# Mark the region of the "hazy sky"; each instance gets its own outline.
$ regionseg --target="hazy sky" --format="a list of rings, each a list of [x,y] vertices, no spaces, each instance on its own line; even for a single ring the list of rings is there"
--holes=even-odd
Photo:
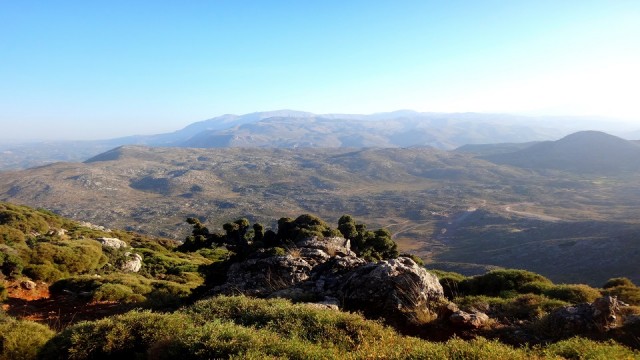
[[[66,1],[0,0],[0,138],[101,138],[175,130],[190,123],[226,113],[245,113],[286,108],[321,113],[368,113],[406,109],[443,112],[504,112],[511,113],[614,116],[640,123],[640,0],[425,1],[357,1],[353,0],[283,1],[118,1],[114,0]]]

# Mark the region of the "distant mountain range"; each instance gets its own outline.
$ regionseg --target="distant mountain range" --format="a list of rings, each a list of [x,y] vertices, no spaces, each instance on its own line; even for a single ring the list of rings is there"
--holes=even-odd
[[[235,147],[291,148],[307,147],[324,148],[352,147],[361,148],[366,147],[385,148],[426,146],[447,150],[468,144],[519,143],[523,142],[553,140],[579,130],[611,128],[605,119],[570,117],[529,117],[499,114],[459,113],[422,113],[406,110],[368,115],[352,114],[327,114],[319,115],[301,111],[281,110],[240,115],[224,115],[195,123],[175,132],[145,136],[134,136],[96,141],[73,141],[0,144],[0,170],[18,169],[42,165],[58,161],[82,161],[115,147],[125,145],[135,145],[210,148]]]

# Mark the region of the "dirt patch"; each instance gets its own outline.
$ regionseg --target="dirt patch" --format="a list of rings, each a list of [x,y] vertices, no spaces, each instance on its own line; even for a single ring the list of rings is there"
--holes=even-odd
[[[11,282],[6,285],[9,296],[2,309],[8,314],[19,319],[29,320],[45,324],[56,330],[60,330],[76,322],[87,320],[94,320],[126,312],[131,309],[132,305],[109,302],[91,302],[73,295],[63,295],[51,296],[48,289],[48,285],[44,283],[38,283],[34,289],[29,290],[22,287],[19,282]]]

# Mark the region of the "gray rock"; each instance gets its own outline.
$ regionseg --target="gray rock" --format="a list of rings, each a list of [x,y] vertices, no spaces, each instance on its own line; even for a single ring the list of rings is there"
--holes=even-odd
[[[334,256],[338,255],[343,256],[355,256],[354,252],[350,250],[350,241],[346,239],[340,237],[320,238],[315,236],[298,242],[296,244],[299,248],[316,249],[321,250],[330,256]]]
[[[68,230],[64,229],[60,228],[62,229],[50,229],[47,233],[47,235],[52,236],[56,236],[63,237],[66,235],[67,231]]]
[[[227,274],[227,283],[214,289],[214,292],[230,294],[235,293],[240,293],[252,296],[266,297],[277,291],[292,287],[309,278],[309,274],[312,267],[305,259],[288,255],[254,259],[249,259],[240,263],[233,264],[230,268]],[[281,297],[285,297],[283,292]]]
[[[418,325],[431,321],[437,317],[438,310],[444,301],[443,289],[436,276],[428,272],[408,257],[400,257],[395,259],[363,265],[353,270],[344,280],[340,286],[340,294],[338,298],[343,299],[343,304],[346,309],[362,311],[368,316],[381,316],[391,323]]]
[[[468,313],[460,310],[458,310],[449,317],[449,321],[454,325],[459,327],[466,328],[477,329],[482,327],[488,322],[489,318],[487,315],[481,312]]]
[[[441,308],[445,303],[443,290],[436,276],[428,272],[409,258],[403,257],[377,263],[368,263],[363,259],[357,257],[349,248],[349,242],[341,237],[323,238],[314,237],[296,243],[297,250],[285,256],[268,256],[262,252],[242,262],[233,264],[228,271],[226,283],[213,289],[212,294],[228,294],[241,293],[246,295],[262,297],[280,297],[300,301],[309,301],[314,302],[318,299],[325,299],[316,306],[332,308],[342,307],[348,310],[359,311],[371,317],[381,317],[390,322],[421,324],[436,318]]]
[[[127,243],[121,240],[116,238],[101,237],[96,239],[97,241],[101,242],[102,246],[104,247],[108,247],[117,249],[129,247]]]
[[[127,252],[124,255],[125,259],[119,263],[118,267],[121,271],[126,272],[137,272],[141,269],[142,265],[142,257],[140,254]]]
[[[32,290],[36,288],[37,284],[34,282],[29,280],[25,280],[20,283],[20,285],[23,289],[28,290]]]
[[[567,333],[576,334],[588,332],[603,332],[614,328],[620,326],[620,307],[616,297],[608,296],[596,299],[592,304],[586,303],[564,307],[556,310],[549,315],[551,322],[558,325],[558,329]]]

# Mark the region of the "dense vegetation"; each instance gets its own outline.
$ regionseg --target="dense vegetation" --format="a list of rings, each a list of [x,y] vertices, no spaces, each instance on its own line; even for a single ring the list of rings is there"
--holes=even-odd
[[[293,249],[297,241],[312,236],[343,236],[351,241],[352,249],[361,256],[373,261],[399,256],[387,230],[370,231],[347,214],[339,219],[337,229],[313,215],[279,219],[277,229],[271,230],[243,219],[223,224],[223,233],[212,233],[200,220],[189,218],[193,233],[182,244],[123,231],[112,231],[62,218],[50,212],[0,202],[0,301],[6,300],[18,284],[27,280],[48,283],[52,297],[71,297],[87,304],[115,302],[139,308],[114,317],[96,314],[95,320],[65,323],[35,323],[0,312],[0,359],[176,358],[197,359],[222,358],[318,358],[339,359],[398,358],[470,359],[493,358],[516,359],[559,358],[639,358],[639,354],[629,347],[638,347],[635,328],[622,327],[617,337],[622,343],[610,340],[603,342],[551,333],[548,314],[560,306],[590,301],[604,294],[615,295],[630,305],[625,310],[627,314],[640,314],[640,289],[627,278],[612,278],[600,290],[584,285],[555,284],[541,275],[521,270],[497,270],[473,277],[435,270],[448,297],[466,311],[482,310],[494,320],[475,333],[460,333],[466,340],[454,337],[445,342],[433,342],[405,335],[376,321],[365,319],[362,315],[324,309],[279,299],[255,299],[242,296],[221,296],[207,299],[203,294],[224,276],[229,265],[256,250],[275,254]],[[529,347],[504,335],[517,321],[519,328],[544,340]],[[139,272],[125,272],[118,267],[127,257],[126,253],[138,253],[144,261]],[[116,238],[126,241],[127,247],[118,249],[101,245],[96,239],[103,237]],[[442,333],[444,323],[425,323],[421,334],[428,339],[430,333]],[[520,346],[502,344],[498,339]]]

